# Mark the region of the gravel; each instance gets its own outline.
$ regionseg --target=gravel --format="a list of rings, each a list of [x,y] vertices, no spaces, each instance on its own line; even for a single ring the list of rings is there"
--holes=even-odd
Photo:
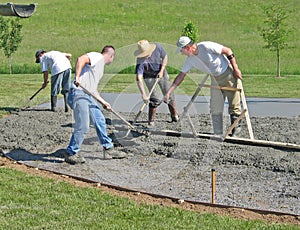
[[[211,202],[211,169],[216,171],[216,184],[215,203],[246,208],[275,211],[300,215],[300,154],[299,150],[230,143],[210,139],[179,137],[150,134],[146,132],[132,132],[124,139],[126,132],[116,128],[127,128],[121,121],[110,113],[105,111],[108,132],[114,140],[116,149],[128,153],[129,158],[108,160],[104,159],[102,149],[92,126],[87,134],[80,153],[86,158],[86,163],[81,165],[70,165],[64,162],[63,155],[71,136],[73,121],[71,112],[65,113],[60,109],[56,113],[38,108],[19,112],[0,119],[0,147],[7,156],[28,165],[70,175],[78,176],[104,183],[146,192],[175,197],[180,199],[207,202]],[[272,117],[251,117],[252,126],[255,139],[295,144],[300,145],[300,125],[299,116],[294,118]],[[211,133],[211,119],[206,113],[190,117],[196,130],[201,133]],[[169,123],[170,117],[166,114],[158,114],[155,130],[175,130],[174,123]],[[181,132],[192,132],[189,124],[184,117],[175,129]],[[249,138],[246,125],[243,120],[243,129],[238,137]],[[135,114],[127,113],[120,113],[126,120],[133,120]],[[229,126],[229,117],[224,117],[226,126]],[[146,123],[140,122],[139,127],[145,129]],[[140,119],[145,121],[147,114],[143,113]]]

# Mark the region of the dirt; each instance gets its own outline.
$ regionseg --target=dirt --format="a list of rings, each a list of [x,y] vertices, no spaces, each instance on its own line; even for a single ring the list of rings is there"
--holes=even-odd
[[[110,113],[105,111],[108,132],[114,140],[117,149],[129,154],[128,159],[118,159],[108,160],[104,159],[102,149],[92,126],[83,144],[81,154],[86,158],[86,163],[81,165],[70,165],[64,162],[63,155],[71,136],[73,123],[72,112],[65,113],[61,110],[55,113],[44,109],[25,110],[0,119],[0,146],[4,155],[14,160],[10,160],[5,157],[1,157],[2,167],[12,167],[33,174],[67,181],[73,184],[81,186],[96,186],[102,184],[99,189],[105,190],[113,194],[129,197],[139,203],[149,203],[179,207],[200,212],[211,212],[246,219],[259,219],[270,222],[290,223],[300,225],[300,201],[300,154],[299,150],[221,142],[214,139],[155,135],[145,131],[137,132],[132,132],[124,139],[126,132],[119,129],[127,128],[119,119]],[[299,116],[294,118],[272,117],[250,117],[255,139],[300,145],[300,120]],[[174,123],[170,123],[170,117],[166,114],[158,114],[156,125],[152,130],[176,130],[184,133],[191,132],[190,125],[184,117],[176,128]],[[211,119],[206,113],[190,117],[196,130],[201,133],[211,133]],[[210,204],[211,200],[211,169],[216,171],[216,180],[215,205]],[[238,137],[249,138],[246,124],[243,120],[242,130]],[[120,113],[126,120],[133,120],[135,114],[129,113]],[[71,176],[84,178],[91,181],[91,183],[76,180]],[[169,197],[164,199],[146,194],[156,194]],[[142,131],[147,126],[142,121],[138,126]],[[139,120],[145,121],[147,116],[144,112]],[[229,117],[224,117],[226,128],[229,124]],[[179,199],[186,200],[181,204],[177,203]],[[281,212],[280,215],[271,212]],[[124,189],[115,189],[120,187]]]

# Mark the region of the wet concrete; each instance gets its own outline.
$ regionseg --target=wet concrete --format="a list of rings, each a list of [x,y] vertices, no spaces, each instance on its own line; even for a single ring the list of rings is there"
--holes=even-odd
[[[299,151],[220,142],[215,140],[208,139],[176,137],[157,135],[140,135],[132,131],[126,139],[123,139],[125,132],[116,130],[115,127],[125,126],[120,120],[110,113],[105,111],[108,132],[115,141],[116,148],[131,155],[126,159],[104,160],[102,149],[92,126],[83,144],[81,153],[86,159],[86,163],[81,165],[70,165],[64,162],[63,153],[68,144],[72,131],[73,120],[71,112],[65,114],[62,108],[55,113],[41,108],[36,108],[14,114],[0,120],[0,146],[5,152],[7,156],[21,162],[35,167],[83,177],[101,182],[164,195],[204,202],[210,202],[211,196],[211,169],[216,169],[216,203],[241,207],[253,208],[299,214],[300,180],[300,155]],[[252,116],[251,121],[255,138],[263,140],[285,142],[299,144],[299,136],[300,121],[299,116],[290,118],[284,117],[258,117]],[[211,122],[208,114],[192,114],[191,119],[198,132],[205,133],[211,133]],[[165,113],[159,113],[155,129],[174,129],[174,123],[170,123],[170,116]],[[176,129],[181,132],[191,132],[187,119],[183,119]],[[143,112],[139,122],[139,127],[145,127],[147,114]],[[133,120],[135,113],[121,112],[122,116],[128,120]],[[243,130],[239,137],[248,138],[247,126],[243,121]],[[229,124],[229,117],[224,117],[226,128]]]

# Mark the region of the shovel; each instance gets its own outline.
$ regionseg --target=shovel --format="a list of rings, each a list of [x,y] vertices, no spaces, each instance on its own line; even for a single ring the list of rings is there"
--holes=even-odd
[[[149,100],[145,101],[144,102],[138,113],[136,115],[134,119],[133,124],[135,124],[137,120],[143,111],[148,102],[148,101]],[[157,84],[160,79],[159,80],[158,74],[156,80],[151,89],[148,95],[149,99],[154,90]]]
[[[40,91],[44,88],[42,87],[36,91],[29,99],[25,104],[18,109],[19,110],[24,110],[27,106],[27,105]]]

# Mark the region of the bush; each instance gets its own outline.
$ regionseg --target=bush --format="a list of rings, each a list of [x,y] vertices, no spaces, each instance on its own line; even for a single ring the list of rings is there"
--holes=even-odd
[[[187,23],[184,27],[182,31],[182,36],[186,36],[189,37],[195,44],[198,40],[198,30],[196,26],[191,21]]]

